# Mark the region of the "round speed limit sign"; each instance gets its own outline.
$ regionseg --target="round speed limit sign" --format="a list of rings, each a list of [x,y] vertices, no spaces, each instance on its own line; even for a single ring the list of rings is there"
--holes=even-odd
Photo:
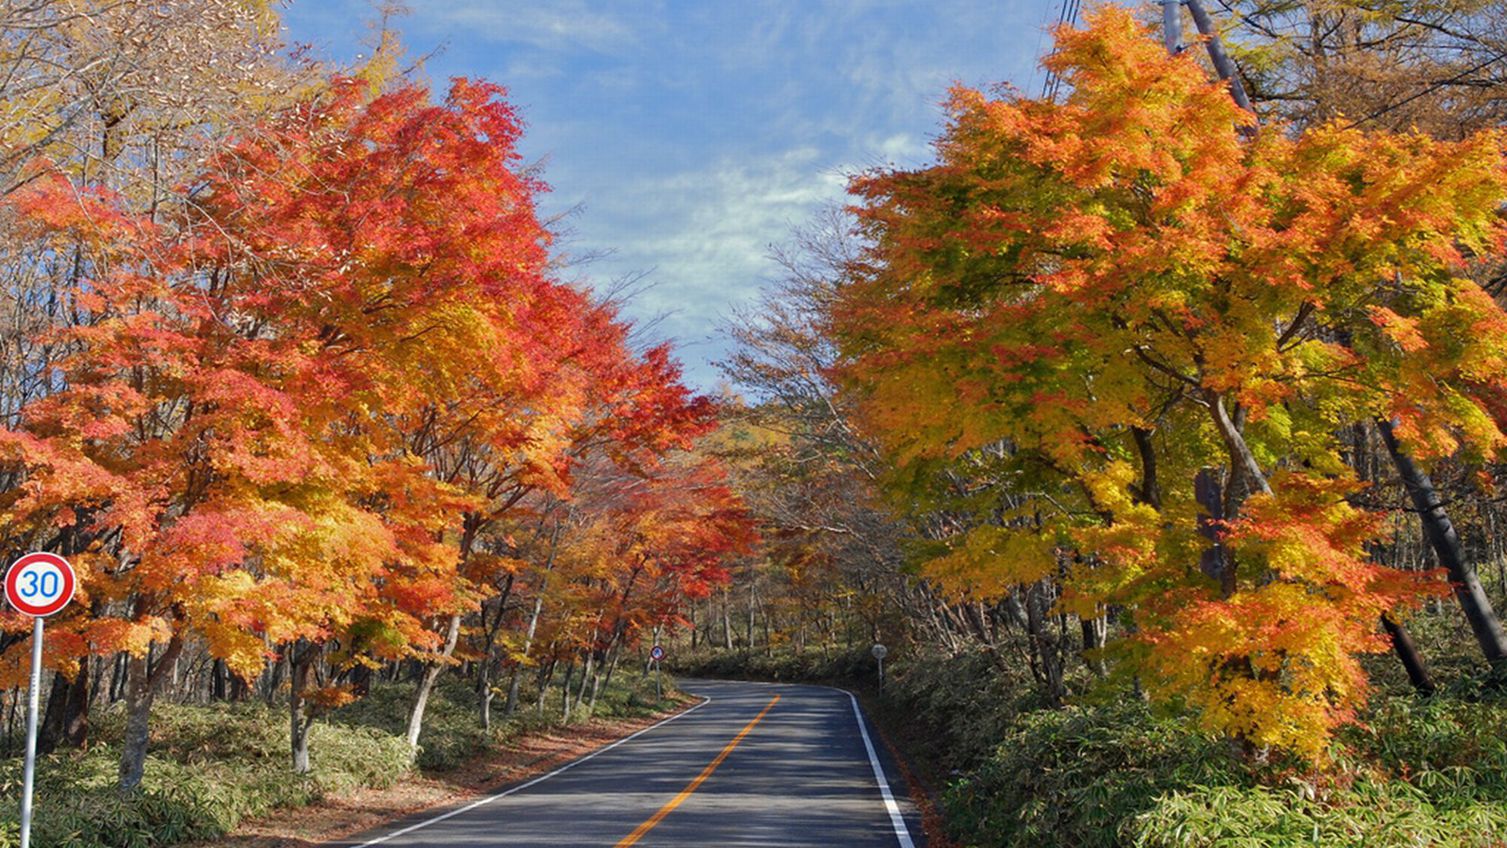
[[[71,565],[61,556],[45,552],[34,552],[21,557],[11,567],[5,577],[5,596],[10,605],[19,612],[36,617],[50,616],[65,608],[72,598],[76,585],[75,573]]]

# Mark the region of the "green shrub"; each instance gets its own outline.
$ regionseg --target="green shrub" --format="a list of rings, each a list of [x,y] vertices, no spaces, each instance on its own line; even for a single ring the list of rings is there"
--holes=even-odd
[[[1040,697],[1027,680],[1003,675],[988,654],[980,652],[951,657],[928,655],[903,664],[896,663],[876,710],[881,719],[894,718],[886,724],[905,724],[911,736],[926,739],[934,771],[951,772],[971,769],[991,754],[1008,731],[1016,716],[1040,705]]]
[[[91,848],[169,845],[188,840],[215,838],[232,830],[243,820],[279,808],[308,804],[330,791],[363,786],[388,786],[409,769],[410,754],[403,738],[366,728],[341,728],[317,723],[311,731],[312,774],[296,776],[290,772],[287,714],[258,703],[198,707],[161,703],[154,709],[152,750],[141,792],[124,799],[115,790],[123,715],[118,708],[96,715],[94,740],[87,752],[58,752],[38,759],[34,845]],[[20,797],[22,760],[13,758],[0,763],[0,794],[13,799]],[[19,825],[13,804],[0,811],[0,848],[18,844]]]
[[[1507,724],[1507,709],[1502,704],[1389,697],[1379,701],[1367,723],[1351,729],[1336,747],[1335,769],[1323,776],[1296,769],[1292,763],[1254,764],[1237,755],[1234,745],[1199,733],[1184,719],[1157,716],[1138,703],[1025,713],[1015,720],[990,759],[950,787],[944,797],[949,823],[960,843],[970,846],[1144,846],[1148,848],[1193,848],[1235,846],[1427,846],[1485,848],[1507,842],[1507,745],[1499,730]]]
[[[671,657],[665,667],[676,674],[693,677],[774,681],[838,682],[878,681],[875,662],[869,655],[867,647],[833,651],[825,655],[818,651],[798,653],[786,648],[770,652],[762,650],[743,650],[729,651],[707,650]]]
[[[1408,782],[1362,782],[1324,798],[1316,798],[1306,785],[1287,787],[1247,786],[1201,786],[1169,794],[1133,822],[1134,845],[1152,848],[1194,848],[1198,846],[1329,846],[1351,848],[1412,848],[1420,846],[1487,848],[1502,844],[1507,811],[1476,805],[1439,809]]]
[[[480,728],[475,694],[465,682],[445,676],[436,683],[427,705],[416,764],[423,769],[449,770],[458,766],[469,757],[493,744],[495,737]],[[414,692],[412,685],[392,684],[376,687],[365,697],[331,714],[328,721],[341,727],[356,728],[404,737]]]
[[[1155,809],[1160,798],[1170,792],[1199,785],[1216,785],[1242,781],[1240,765],[1227,746],[1194,732],[1177,720],[1154,717],[1146,706],[1134,701],[1113,705],[1034,711],[1020,715],[1005,731],[991,757],[949,788],[943,797],[950,825],[964,844],[983,846],[1033,845],[1112,846],[1131,843],[1136,817]]]

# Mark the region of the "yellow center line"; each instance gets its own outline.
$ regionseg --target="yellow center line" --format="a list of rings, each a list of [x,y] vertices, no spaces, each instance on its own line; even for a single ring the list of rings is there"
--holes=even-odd
[[[684,789],[626,837],[616,844],[615,848],[624,848],[635,845],[639,840],[686,800],[720,765],[760,721],[764,718],[780,699],[778,693],[720,752]]]

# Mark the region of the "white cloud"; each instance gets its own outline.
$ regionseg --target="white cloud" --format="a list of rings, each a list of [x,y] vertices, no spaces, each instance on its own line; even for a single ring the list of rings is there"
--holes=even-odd
[[[705,346],[715,318],[750,297],[779,272],[769,256],[772,246],[788,241],[792,228],[805,222],[818,207],[842,198],[847,178],[834,166],[823,163],[816,148],[801,147],[756,158],[725,158],[708,167],[683,171],[663,178],[642,178],[614,188],[609,196],[586,199],[585,218],[590,221],[591,239],[579,245],[581,251],[611,250],[585,270],[598,283],[647,270],[652,286],[633,304],[632,311],[641,320],[663,315],[659,334],[676,339],[680,348]],[[685,350],[690,375],[700,384],[710,386],[715,376],[703,357]]]
[[[544,3],[513,0],[410,0],[415,19],[431,29],[465,34],[467,38],[496,42],[527,44],[545,50],[576,48],[602,53],[617,53],[637,43],[636,31],[624,18],[583,0],[554,0]]]

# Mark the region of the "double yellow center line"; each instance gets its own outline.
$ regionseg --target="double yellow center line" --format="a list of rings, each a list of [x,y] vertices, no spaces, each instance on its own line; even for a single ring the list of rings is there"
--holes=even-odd
[[[760,723],[780,699],[781,695],[775,695],[759,714],[753,718],[689,784],[648,819],[637,827],[633,832],[616,844],[616,848],[627,848],[634,845],[668,815],[684,802],[720,765],[751,731],[756,725]]]

